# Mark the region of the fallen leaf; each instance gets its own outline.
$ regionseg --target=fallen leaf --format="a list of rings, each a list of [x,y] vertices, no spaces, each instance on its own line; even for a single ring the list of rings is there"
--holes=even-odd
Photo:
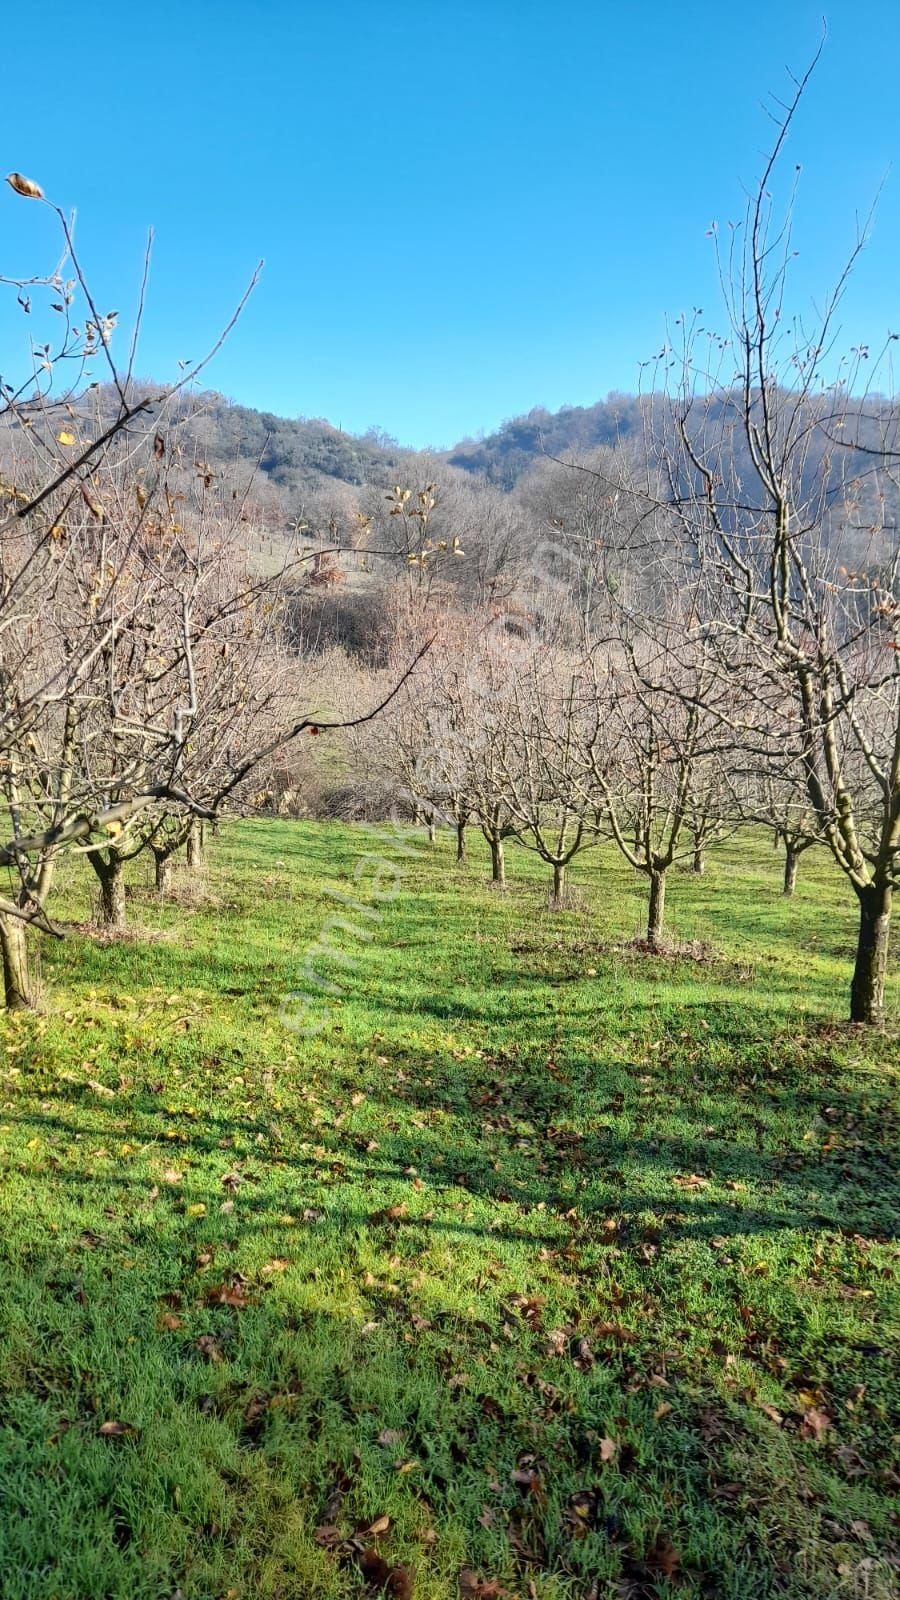
[[[395,1600],[411,1600],[412,1592],[412,1580],[407,1568],[400,1566],[391,1568],[374,1548],[367,1548],[360,1552],[357,1558],[358,1565],[369,1587],[375,1590],[393,1596]]]
[[[593,1325],[593,1331],[597,1337],[612,1338],[619,1343],[624,1344],[633,1343],[636,1339],[637,1335],[619,1323],[602,1322]]]
[[[810,1407],[803,1415],[800,1427],[800,1437],[821,1441],[826,1431],[832,1427],[832,1420],[828,1413],[817,1407]]]
[[[460,1600],[500,1600],[509,1593],[501,1587],[497,1580],[483,1580],[472,1568],[464,1568],[459,1572],[458,1583]]]
[[[109,1420],[102,1423],[98,1431],[101,1437],[118,1437],[136,1434],[137,1430],[132,1425],[116,1420]]]
[[[681,1563],[681,1556],[674,1546],[670,1537],[664,1532],[660,1532],[651,1550],[644,1556],[643,1561],[646,1568],[667,1577],[673,1577],[679,1570]]]
[[[401,1202],[370,1214],[368,1220],[370,1224],[376,1225],[388,1222],[398,1221],[407,1215],[408,1208],[405,1202]]]
[[[528,1494],[540,1495],[543,1485],[541,1475],[535,1466],[521,1466],[511,1471],[510,1476],[511,1481]]]
[[[238,1279],[231,1282],[226,1282],[210,1285],[205,1292],[203,1297],[205,1304],[223,1304],[235,1309],[242,1309],[254,1303],[254,1297],[249,1293],[245,1284]]]
[[[337,1526],[329,1524],[318,1527],[314,1533],[314,1541],[323,1548],[334,1549],[343,1542],[344,1537],[341,1531]]]
[[[600,1440],[599,1449],[600,1458],[602,1462],[610,1462],[615,1460],[618,1450],[618,1446],[617,1441],[609,1437],[605,1437]]]

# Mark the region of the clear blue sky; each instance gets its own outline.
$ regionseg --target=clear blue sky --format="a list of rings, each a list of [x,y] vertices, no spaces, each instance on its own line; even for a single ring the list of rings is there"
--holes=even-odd
[[[771,128],[761,108],[768,90],[786,90],[785,66],[803,69],[819,39],[823,6],[803,0],[593,0],[368,0],[188,0],[126,5],[84,0],[57,15],[22,6],[6,18],[2,171],[22,170],[78,215],[78,241],[100,302],[128,314],[135,301],[146,225],[157,233],[140,372],[164,379],[212,340],[261,255],[267,265],[249,310],[208,376],[210,385],[243,402],[284,414],[323,416],[355,432],[377,423],[409,444],[447,444],[537,405],[582,404],[635,385],[638,363],[660,345],[666,314],[713,302],[710,220],[737,218]],[[803,162],[797,286],[801,298],[826,287],[853,229],[887,172],[874,235],[844,307],[848,343],[900,324],[900,162],[897,68],[900,51],[898,0],[837,0],[826,7],[830,38],[791,143],[790,160]],[[0,273],[34,271],[50,258],[48,215],[3,187],[0,197]],[[12,376],[22,326],[0,305],[0,373]]]

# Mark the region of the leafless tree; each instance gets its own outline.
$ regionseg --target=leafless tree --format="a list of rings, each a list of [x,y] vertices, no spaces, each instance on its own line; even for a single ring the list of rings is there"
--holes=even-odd
[[[144,292],[128,354],[120,366],[110,351],[117,315],[99,313],[74,249],[71,226],[61,210],[51,206],[63,236],[63,265],[43,279],[6,279],[29,316],[33,294],[45,292],[63,331],[58,341],[31,348],[30,369],[20,384],[5,383],[0,400],[4,469],[0,487],[7,508],[0,519],[0,782],[7,806],[9,836],[0,858],[11,871],[12,891],[0,904],[0,937],[8,1005],[30,1002],[25,925],[33,921],[53,932],[45,906],[56,858],[64,849],[84,850],[98,875],[105,916],[115,922],[123,915],[122,862],[140,843],[138,823],[158,809],[210,816],[262,761],[312,725],[310,716],[293,712],[262,728],[248,726],[248,710],[273,707],[259,670],[278,609],[269,577],[252,578],[201,537],[185,516],[184,466],[177,444],[177,398],[206,361],[200,362],[172,388],[151,394],[132,383]],[[82,390],[93,363],[103,362],[110,381],[92,406]],[[20,197],[46,206],[39,187],[15,173],[9,183]],[[202,731],[206,745],[202,785],[196,757]],[[198,476],[206,493],[214,476],[200,463]],[[69,373],[59,397],[53,381]],[[381,706],[351,718],[362,723]]]
[[[500,746],[510,809],[521,825],[521,841],[551,867],[552,875],[551,904],[560,908],[564,903],[568,867],[580,852],[597,842],[606,803],[604,794],[587,781],[595,751],[592,744],[600,735],[600,719],[589,717],[585,727],[582,682],[577,660],[558,649],[536,641],[529,656],[522,660],[512,688],[509,714],[514,738]],[[513,761],[505,759],[511,747]]]
[[[664,362],[676,380],[670,407],[652,442],[673,534],[664,556],[669,586],[690,597],[690,627],[715,654],[720,679],[740,677],[754,701],[742,732],[760,773],[789,783],[798,772],[815,824],[858,902],[859,928],[850,1004],[851,1020],[875,1024],[883,1018],[892,895],[900,872],[900,546],[896,529],[885,516],[886,488],[895,485],[900,452],[897,409],[875,393],[878,352],[860,345],[839,362],[835,351],[842,294],[866,238],[862,229],[820,310],[803,319],[788,304],[793,243],[793,189],[781,211],[774,199],[784,152],[812,66],[777,113],[774,144],[741,228],[733,229],[719,260],[729,327],[721,339],[706,332],[698,310],[683,326],[678,352],[664,351]],[[897,335],[890,334],[880,353],[886,358]]]
[[[686,652],[681,627],[657,620],[653,629],[632,634],[630,619],[623,615],[618,636],[592,648],[584,662],[586,801],[596,807],[601,796],[612,836],[628,863],[649,881],[646,942],[654,950],[663,943],[667,873],[677,861],[693,857],[697,846],[691,832],[698,814],[707,806],[723,761],[721,689],[704,647]]]

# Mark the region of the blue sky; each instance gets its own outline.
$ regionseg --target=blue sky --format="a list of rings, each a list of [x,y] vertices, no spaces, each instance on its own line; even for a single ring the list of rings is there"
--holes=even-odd
[[[136,298],[145,228],[157,234],[139,371],[164,379],[213,340],[261,255],[267,264],[248,311],[209,373],[209,385],[242,402],[287,415],[323,416],[353,432],[377,423],[406,443],[446,445],[537,405],[583,404],[636,384],[638,364],[660,344],[667,315],[716,302],[709,222],[738,218],[770,132],[762,102],[808,62],[821,34],[822,5],[801,0],[678,0],[557,1],[325,0],[114,5],[82,0],[58,19],[23,6],[6,20],[2,171],[24,171],[65,207],[78,206],[78,243],[99,302],[128,314]],[[873,237],[845,301],[843,323],[848,344],[900,325],[900,164],[896,85],[900,24],[898,0],[841,0],[827,7],[829,40],[791,142],[789,160],[803,163],[795,289],[801,305],[827,286],[863,211],[887,173]],[[4,189],[0,195],[0,273],[34,272],[52,256],[48,214]],[[0,301],[0,373],[15,373],[24,327]]]

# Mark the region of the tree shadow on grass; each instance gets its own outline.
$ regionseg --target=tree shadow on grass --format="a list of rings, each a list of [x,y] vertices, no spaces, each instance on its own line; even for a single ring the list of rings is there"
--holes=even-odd
[[[224,1168],[240,1163],[264,1170],[273,1159],[281,1170],[314,1178],[324,1173],[340,1186],[399,1189],[419,1214],[450,1195],[504,1207],[497,1223],[464,1229],[455,1220],[439,1219],[435,1228],[534,1239],[536,1225],[574,1213],[583,1234],[615,1217],[624,1244],[631,1220],[664,1212],[666,1239],[744,1235],[787,1229],[838,1229],[886,1238],[897,1237],[897,1175],[884,1108],[861,1091],[830,1096],[840,1101],[840,1122],[826,1118],[811,1144],[767,1151],[762,1140],[771,1132],[759,1118],[755,1146],[752,1114],[744,1107],[731,1108],[744,1137],[723,1126],[711,1134],[617,1131],[617,1119],[634,1120],[636,1107],[626,1107],[614,1073],[604,1111],[586,1118],[588,1132],[581,1134],[569,1115],[579,1104],[578,1090],[539,1078],[532,1096],[522,1068],[514,1086],[469,1081],[452,1099],[453,1126],[404,1128],[396,1120],[398,1110],[445,1113],[448,1101],[438,1084],[425,1085],[408,1072],[390,1091],[369,1089],[366,1098],[380,1109],[377,1159],[368,1153],[369,1133],[308,1125],[281,1112],[272,1120],[219,1113],[205,1116],[203,1126],[184,1131],[184,1117],[146,1100],[104,1113],[87,1093],[76,1101],[57,1090],[43,1100],[58,1099],[61,1111],[37,1110],[6,1115],[24,1128],[105,1142],[114,1139],[158,1147],[158,1160],[216,1160]],[[804,1092],[800,1103],[808,1117],[836,1110],[824,1093]],[[852,1149],[827,1148],[832,1128],[852,1128]],[[520,1231],[505,1213],[508,1206],[533,1220]],[[53,1182],[78,1183],[78,1175],[59,1169]],[[354,1208],[346,1221],[363,1226],[369,1214]],[[128,1177],[117,1175],[92,1181],[129,1185]],[[290,1148],[314,1140],[314,1153]]]

